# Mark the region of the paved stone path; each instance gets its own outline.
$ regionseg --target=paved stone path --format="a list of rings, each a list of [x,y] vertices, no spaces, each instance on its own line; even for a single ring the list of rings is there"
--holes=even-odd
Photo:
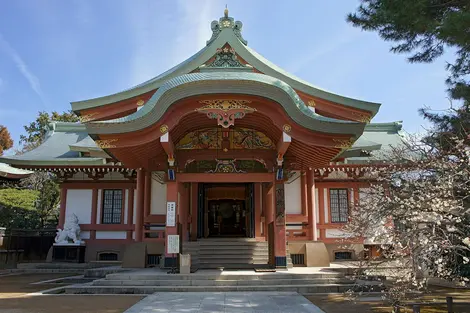
[[[203,313],[298,313],[325,313],[302,296],[295,292],[164,292],[160,293],[156,293],[145,298],[124,312],[126,313]]]

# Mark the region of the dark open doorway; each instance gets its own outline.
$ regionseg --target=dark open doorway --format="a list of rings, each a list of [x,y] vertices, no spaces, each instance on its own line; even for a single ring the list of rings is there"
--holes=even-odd
[[[220,183],[198,183],[198,238],[213,237],[254,237],[254,204],[253,183],[236,184]]]

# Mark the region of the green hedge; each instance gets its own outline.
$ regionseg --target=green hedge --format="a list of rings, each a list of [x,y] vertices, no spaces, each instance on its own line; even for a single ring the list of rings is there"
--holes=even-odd
[[[39,195],[39,191],[24,189],[18,189],[11,188],[7,189],[0,189],[0,227],[27,229],[34,229],[39,227],[40,223],[39,215],[35,208],[35,202]]]

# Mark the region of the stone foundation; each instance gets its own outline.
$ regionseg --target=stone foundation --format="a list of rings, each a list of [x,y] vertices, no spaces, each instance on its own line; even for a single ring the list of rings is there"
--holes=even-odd
[[[304,256],[305,263],[304,265],[308,267],[330,267],[330,258],[326,247],[324,243],[320,242],[309,241],[307,242],[289,242],[289,254],[303,254]]]

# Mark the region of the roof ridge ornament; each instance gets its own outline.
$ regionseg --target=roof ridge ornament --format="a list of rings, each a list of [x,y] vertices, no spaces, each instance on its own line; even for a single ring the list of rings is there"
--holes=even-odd
[[[235,22],[233,17],[229,17],[228,13],[228,9],[226,5],[223,17],[219,18],[219,21],[214,20],[211,24],[212,34],[211,38],[206,42],[206,45],[210,45],[218,36],[222,31],[224,29],[232,29],[234,33],[243,44],[247,45],[247,41],[243,38],[241,33],[243,24],[240,20]]]

